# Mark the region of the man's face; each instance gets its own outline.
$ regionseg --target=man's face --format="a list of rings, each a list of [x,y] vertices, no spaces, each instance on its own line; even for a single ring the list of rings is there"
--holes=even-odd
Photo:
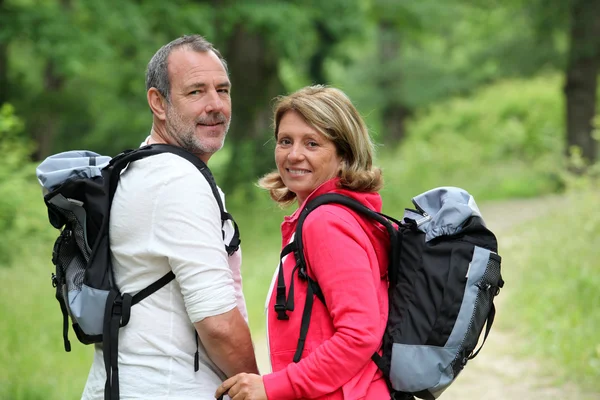
[[[212,51],[206,52],[197,52],[183,47],[172,52],[168,59],[168,68],[171,88],[170,101],[166,108],[166,118],[165,123],[167,132],[176,142],[181,147],[191,152],[209,157],[222,147],[229,127],[231,116],[230,82],[224,67],[218,57]]]

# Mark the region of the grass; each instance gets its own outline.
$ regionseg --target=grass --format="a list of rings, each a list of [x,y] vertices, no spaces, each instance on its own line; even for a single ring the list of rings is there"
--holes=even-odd
[[[93,354],[93,347],[80,344],[70,330],[72,350],[69,354],[64,351],[62,339],[62,317],[50,279],[54,267],[51,262],[52,243],[59,232],[47,223],[46,211],[37,184],[22,186],[22,208],[28,212],[18,212],[14,228],[14,242],[22,245],[13,248],[9,264],[0,264],[0,280],[3,284],[0,293],[0,313],[2,320],[0,327],[0,400],[62,400],[79,399],[86,381]],[[247,303],[251,328],[255,337],[264,333],[264,303],[271,278],[275,270],[280,247],[279,225],[284,215],[293,210],[282,211],[266,198],[266,193],[260,192],[252,205],[245,204],[244,199],[228,198],[229,211],[234,215],[242,233],[244,291]]]
[[[571,208],[558,210],[554,214],[535,221],[521,230],[511,249],[510,261],[511,269],[511,295],[506,306],[515,313],[511,327],[524,338],[525,347],[519,350],[524,354],[538,356],[548,361],[545,365],[552,370],[552,375],[573,382],[595,392],[600,392],[600,337],[600,263],[600,215],[597,211],[598,192],[580,192],[570,200]]]
[[[527,353],[550,359],[550,365],[557,366],[565,378],[595,390],[600,388],[596,378],[600,373],[600,341],[597,334],[600,323],[600,278],[596,261],[600,255],[600,216],[595,210],[597,196],[590,194],[572,201],[578,206],[567,211],[562,209],[554,218],[544,218],[525,227],[509,255],[511,294],[509,307],[516,312],[520,323],[512,326],[521,332],[527,347]],[[0,328],[0,399],[22,400],[47,399],[76,399],[80,396],[91,362],[92,348],[72,340],[73,351],[65,354],[62,344],[62,317],[53,295],[49,277],[53,267],[50,261],[52,239],[56,233],[53,228],[46,227],[27,239],[27,247],[8,267],[0,268],[0,278],[4,284],[0,296],[0,311],[3,322]],[[234,196],[228,199],[229,209],[236,218],[242,232],[244,289],[250,316],[250,323],[255,339],[264,333],[264,303],[268,287],[276,267],[280,244],[279,225],[284,215],[291,213],[294,209],[280,210],[261,192],[254,203],[248,204]],[[45,210],[39,198],[31,202],[26,218],[43,219]],[[389,207],[397,215],[397,207],[390,203]]]
[[[47,223],[46,211],[39,186],[33,183],[19,186],[16,191],[20,198],[19,210],[16,214],[14,224],[11,229],[12,257],[3,257],[9,264],[0,264],[0,280],[2,287],[0,294],[0,313],[2,320],[0,327],[0,399],[13,400],[55,399],[73,399],[80,398],[91,362],[92,348],[78,344],[71,333],[72,353],[65,353],[62,342],[62,315],[54,294],[50,278],[54,270],[51,260],[52,243],[58,232]]]

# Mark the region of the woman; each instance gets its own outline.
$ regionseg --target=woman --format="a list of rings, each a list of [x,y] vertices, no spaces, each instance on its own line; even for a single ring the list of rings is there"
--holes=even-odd
[[[288,312],[289,320],[278,319],[275,309],[276,291],[271,287],[267,319],[270,355],[273,372],[267,375],[239,374],[225,381],[218,389],[217,396],[227,392],[233,400],[250,399],[284,400],[289,399],[390,399],[386,381],[370,357],[380,350],[388,312],[387,292],[388,236],[382,227],[341,205],[327,204],[317,208],[308,215],[303,227],[303,242],[308,274],[321,288],[326,303],[315,299],[304,351],[299,362],[293,363],[307,290],[307,283],[295,274],[293,295],[296,311]],[[346,95],[338,89],[321,86],[311,86],[279,99],[275,106],[276,170],[259,180],[260,186],[269,190],[272,198],[282,206],[297,202],[300,207],[282,223],[283,247],[292,240],[299,214],[307,202],[324,193],[339,193],[352,197],[373,210],[381,211],[382,202],[378,192],[383,183],[380,169],[372,167],[373,146],[364,122]],[[295,264],[294,256],[285,257],[282,265],[286,282],[290,282]]]

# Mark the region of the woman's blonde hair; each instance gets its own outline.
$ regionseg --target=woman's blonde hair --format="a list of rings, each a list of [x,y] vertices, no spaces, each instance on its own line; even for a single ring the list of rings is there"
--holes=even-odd
[[[316,85],[303,88],[287,96],[282,96],[277,99],[274,109],[274,134],[277,141],[280,122],[284,114],[289,111],[294,111],[300,114],[306,122],[334,143],[338,155],[342,160],[339,187],[361,192],[377,192],[383,185],[383,177],[380,169],[372,165],[373,160],[374,146],[365,123],[360,115],[346,94],[338,89],[321,85]],[[258,183],[259,187],[269,190],[271,198],[282,206],[292,205],[297,195],[286,187],[278,171],[274,171],[261,178]]]

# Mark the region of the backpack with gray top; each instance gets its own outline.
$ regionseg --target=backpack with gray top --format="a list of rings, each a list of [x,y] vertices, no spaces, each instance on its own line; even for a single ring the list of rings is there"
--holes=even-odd
[[[238,229],[231,215],[226,212],[212,174],[206,165],[196,156],[178,147],[161,144],[153,144],[133,150],[127,150],[113,158],[86,151],[72,151],[50,156],[37,167],[36,172],[43,189],[50,223],[61,232],[54,245],[52,259],[56,269],[52,276],[52,284],[56,289],[56,297],[63,313],[63,336],[65,351],[71,351],[68,333],[69,317],[78,340],[85,344],[102,343],[107,377],[105,389],[105,399],[118,399],[118,336],[119,328],[127,325],[130,317],[131,307],[167,284],[175,278],[172,271],[136,294],[121,293],[115,283],[109,243],[109,228],[111,204],[118,185],[120,175],[130,162],[165,152],[176,154],[192,163],[208,181],[221,212],[222,227],[228,219],[232,221],[235,232],[230,244],[224,247],[230,256],[238,249],[240,242]],[[194,368],[198,371],[199,355],[196,351]]]
[[[402,221],[371,210],[352,198],[336,193],[324,194],[313,199],[304,208],[299,217],[294,240],[282,250],[281,259],[290,253],[295,253],[297,277],[308,282],[306,303],[303,313],[299,339],[294,362],[300,361],[309,326],[314,296],[326,304],[326,300],[317,282],[311,278],[310,266],[306,262],[302,240],[302,225],[311,211],[324,204],[334,203],[351,209],[377,222],[387,229],[391,240],[388,276],[389,282],[389,315],[383,339],[382,354],[375,353],[372,358],[382,371],[388,383],[393,399],[407,400],[416,397],[428,400],[436,399],[454,381],[470,359],[474,358],[482,348],[476,349],[480,336],[484,333],[482,346],[489,333],[495,317],[494,298],[504,284],[501,275],[501,258],[497,253],[497,241],[494,234],[488,229],[472,196],[461,188],[442,187],[431,190],[413,198],[414,209],[406,209]],[[287,320],[286,312],[293,311],[293,301],[287,297],[283,271],[280,263],[275,309],[278,319]]]

